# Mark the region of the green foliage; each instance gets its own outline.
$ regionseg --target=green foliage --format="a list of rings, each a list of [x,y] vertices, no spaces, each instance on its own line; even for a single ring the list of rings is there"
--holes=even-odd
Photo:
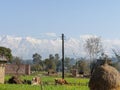
[[[0,56],[5,56],[9,62],[10,61],[12,60],[12,56],[11,49],[9,48],[4,47],[0,47]]]
[[[59,60],[60,62],[59,58],[59,54],[55,54],[55,55],[50,54],[49,56],[50,57],[44,60],[45,70],[48,71],[50,69],[56,70],[55,71],[59,69],[60,65],[60,64]]]
[[[34,63],[31,67],[32,70],[35,71],[39,71],[43,70],[43,66],[42,57],[40,54],[36,53],[34,54],[33,55],[33,63]]]
[[[42,56],[40,54],[36,53],[34,54],[33,55],[33,62],[36,64],[41,62]]]

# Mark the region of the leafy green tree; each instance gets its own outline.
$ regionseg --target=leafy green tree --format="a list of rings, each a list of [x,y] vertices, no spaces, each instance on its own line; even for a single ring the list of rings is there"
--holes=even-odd
[[[56,70],[56,63],[54,59],[55,59],[53,55],[51,53],[49,56],[50,63],[49,67],[50,66],[49,68],[55,70]]]
[[[4,47],[0,47],[0,56],[5,56],[8,61],[11,61],[12,60],[12,56],[11,49],[9,48]]]
[[[49,58],[50,60],[54,60],[54,56],[51,54],[50,53]]]
[[[47,71],[51,68],[51,61],[49,59],[45,59],[44,62],[46,72]]]
[[[50,69],[56,70],[56,65],[58,57],[57,54],[55,58],[52,54],[51,54],[50,53],[49,58],[45,59],[44,62],[45,66],[45,70],[48,71]]]
[[[42,57],[40,54],[36,53],[34,54],[33,55],[33,62],[36,64],[41,62],[42,60],[41,61]]]
[[[36,53],[34,54],[33,55],[33,62],[34,64],[32,66],[32,70],[36,70],[35,71],[39,70],[43,70],[44,66],[43,64],[42,57],[40,54]]]

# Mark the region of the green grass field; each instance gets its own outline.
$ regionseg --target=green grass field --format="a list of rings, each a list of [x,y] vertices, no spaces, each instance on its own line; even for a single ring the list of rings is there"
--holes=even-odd
[[[54,85],[54,79],[55,77],[44,76],[40,77],[42,78],[42,82],[47,82],[51,85],[43,84],[39,86],[35,86],[24,84],[0,84],[0,90],[89,90],[88,86],[87,85],[87,84],[89,80],[89,79],[74,78],[64,78],[70,83],[72,84],[66,85]],[[22,79],[31,80],[33,76],[21,76]],[[6,82],[10,77],[11,76],[6,76],[5,78]]]
[[[23,85],[8,84],[1,84],[0,86],[0,90],[89,90],[87,86],[77,86],[63,85],[56,85],[58,86],[54,85],[47,85],[40,87],[42,86],[35,86],[29,85],[25,85],[21,84]]]

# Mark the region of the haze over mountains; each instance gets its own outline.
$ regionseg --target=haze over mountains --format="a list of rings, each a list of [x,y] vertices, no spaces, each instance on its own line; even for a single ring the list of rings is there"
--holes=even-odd
[[[20,58],[27,59],[32,59],[32,55],[35,53],[39,53],[43,58],[46,58],[50,55],[48,54],[52,54],[59,53],[61,57],[61,48],[62,42],[60,37],[54,36],[54,40],[53,38],[45,38],[47,39],[43,38],[39,39],[32,37],[19,37],[7,35],[0,35],[0,46],[2,46],[10,48],[12,50],[12,54],[15,56],[22,57]],[[74,58],[81,57],[85,57],[88,55],[85,52],[84,47],[84,43],[87,38],[91,36],[89,35],[82,35],[84,36],[80,36],[80,38],[69,38],[65,39],[65,56],[76,57]],[[120,48],[120,40],[118,39],[114,39],[110,40],[101,38],[102,44],[103,42],[103,47],[105,51],[108,55],[112,56],[113,53],[112,50],[113,49],[119,50]]]

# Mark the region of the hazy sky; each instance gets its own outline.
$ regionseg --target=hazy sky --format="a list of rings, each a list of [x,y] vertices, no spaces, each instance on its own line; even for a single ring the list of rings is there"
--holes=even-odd
[[[62,32],[63,33],[67,36],[75,37],[79,37],[80,35],[89,34],[96,35],[107,38],[120,38],[120,0],[0,0],[0,35],[7,35],[26,36],[38,37],[43,33],[55,33],[59,36]]]

